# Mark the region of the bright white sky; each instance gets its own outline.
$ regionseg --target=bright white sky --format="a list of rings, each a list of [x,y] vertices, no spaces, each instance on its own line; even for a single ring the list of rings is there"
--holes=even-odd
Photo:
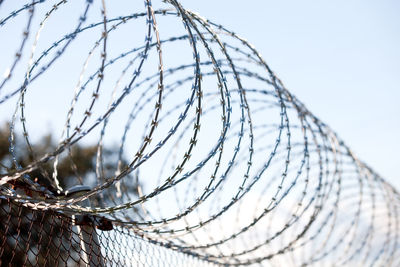
[[[243,36],[255,46],[289,90],[293,93],[317,116],[333,128],[339,135],[353,150],[359,158],[367,163],[382,176],[400,189],[399,163],[400,133],[400,2],[396,0],[373,1],[369,0],[302,1],[240,0],[197,1],[181,0],[182,6],[197,12],[207,18],[223,25]]]

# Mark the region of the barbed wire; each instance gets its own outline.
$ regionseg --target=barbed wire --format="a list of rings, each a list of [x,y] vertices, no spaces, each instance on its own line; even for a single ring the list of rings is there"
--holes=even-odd
[[[173,250],[210,264],[233,265],[261,264],[274,266],[289,265],[399,265],[399,193],[367,165],[358,159],[336,133],[314,115],[287,89],[252,45],[237,34],[186,9],[176,0],[163,1],[167,9],[153,7],[151,0],[145,0],[142,11],[135,4],[125,8],[105,0],[80,3],[65,0],[57,2],[41,0],[31,1],[19,8],[9,1],[0,1],[0,10],[9,12],[0,18],[0,30],[4,40],[10,39],[10,45],[1,51],[6,71],[0,83],[0,105],[10,112],[9,162],[2,162],[0,178],[1,199],[11,205],[42,214],[50,213],[70,224],[71,216],[92,216],[97,220],[105,220],[114,227],[113,233],[98,231],[103,255],[108,265],[124,265],[124,247],[117,242],[119,237],[125,239],[129,248],[137,238],[156,246],[157,257]],[[39,155],[32,145],[39,120],[35,108],[45,110],[47,118],[60,127],[60,139],[55,149]],[[88,178],[80,175],[71,150],[81,143],[96,144],[96,164]],[[68,182],[68,186],[85,185],[92,188],[72,196],[59,179],[60,159],[70,158],[70,166],[75,175]],[[138,256],[131,254],[127,260],[151,265],[156,263],[143,261],[141,251]],[[10,31],[15,31],[13,24],[22,27],[23,37],[11,38]],[[22,166],[17,155],[27,153],[32,161]],[[40,171],[50,186],[32,176],[33,171]],[[60,95],[46,99],[47,105],[37,104],[52,91]],[[57,81],[62,76],[75,81],[71,86]],[[73,229],[68,225],[70,236],[59,243],[73,242]],[[112,145],[115,155],[106,154],[107,144]],[[23,137],[25,146],[16,146],[17,137]],[[48,163],[53,167],[49,174],[43,167]],[[79,262],[79,258],[71,252],[72,261]],[[65,122],[60,122],[60,114],[65,114]],[[16,180],[25,186],[14,187]],[[71,23],[71,31],[62,21]]]

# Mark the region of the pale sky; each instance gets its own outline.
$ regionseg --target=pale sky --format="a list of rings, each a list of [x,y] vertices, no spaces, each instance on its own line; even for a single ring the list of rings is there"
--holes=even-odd
[[[368,0],[303,1],[239,0],[199,1],[181,0],[182,6],[197,12],[204,17],[223,25],[244,37],[257,48],[272,69],[290,91],[294,94],[318,117],[333,128],[359,158],[367,163],[377,172],[400,189],[400,178],[398,170],[400,145],[399,139],[400,131],[400,2],[395,0],[372,1]]]

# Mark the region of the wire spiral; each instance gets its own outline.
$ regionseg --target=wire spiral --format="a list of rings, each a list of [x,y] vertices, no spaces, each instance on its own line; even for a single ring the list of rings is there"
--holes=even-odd
[[[399,266],[399,193],[367,165],[359,160],[337,134],[308,110],[295,96],[290,93],[253,46],[237,34],[186,9],[176,0],[165,0],[166,9],[154,8],[150,0],[145,0],[141,10],[135,2],[135,12],[105,0],[78,2],[63,0],[58,2],[37,0],[16,9],[9,1],[0,1],[0,14],[6,10],[10,15],[0,17],[0,30],[3,40],[10,38],[10,45],[1,50],[6,72],[0,83],[0,106],[9,111],[10,131],[9,148],[15,170],[0,169],[1,198],[10,199],[34,210],[55,211],[65,214],[87,214],[105,217],[115,225],[153,243],[194,256],[211,263],[226,265],[248,265],[260,263],[267,265],[359,265]],[[89,178],[78,177],[68,182],[70,186],[81,184],[89,185],[92,189],[77,196],[68,196],[58,178],[59,160],[71,156],[71,149],[79,143],[97,144],[96,166]],[[45,154],[37,154],[31,145],[38,128],[46,119],[53,122],[60,137],[56,149]],[[29,174],[50,162],[54,171],[46,175],[52,186],[48,188]],[[33,160],[26,167],[19,164],[17,154],[28,153]],[[11,183],[18,180],[25,183],[33,195],[12,187]],[[16,25],[22,28],[23,37],[9,38]],[[15,142],[17,135],[25,139],[26,149],[21,151]],[[113,146],[113,157],[104,151],[107,146]],[[91,200],[91,207],[81,204],[87,199]]]

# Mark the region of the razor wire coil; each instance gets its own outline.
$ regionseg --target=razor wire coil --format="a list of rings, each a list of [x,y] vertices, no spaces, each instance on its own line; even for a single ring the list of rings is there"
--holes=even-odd
[[[54,225],[47,229],[40,220],[32,219],[29,229],[42,240],[57,228],[62,230],[59,242],[54,244],[58,251],[72,249],[67,259],[60,254],[57,263],[78,264],[82,261],[71,216],[91,217],[97,224],[102,251],[97,257],[103,257],[107,265],[123,265],[136,262],[146,266],[180,264],[172,257],[180,257],[210,265],[322,265],[398,265],[399,227],[398,213],[399,193],[367,165],[359,160],[337,134],[310,112],[295,96],[290,93],[253,46],[237,34],[186,9],[176,0],[165,1],[168,9],[154,8],[150,0],[144,0],[144,9],[121,15],[128,10],[119,9],[108,1],[87,1],[83,4],[65,0],[57,2],[41,0],[31,1],[17,9],[8,1],[0,1],[0,9],[12,9],[0,18],[0,34],[12,27],[15,20],[26,17],[22,27],[22,38],[14,38],[17,44],[1,51],[8,60],[5,74],[0,83],[0,105],[11,111],[9,141],[10,161],[0,164],[0,200],[7,204],[0,212],[7,215],[0,254],[6,249],[4,234],[22,224],[22,216],[17,224],[10,214],[21,214],[21,210],[28,210],[32,218],[54,215]],[[56,149],[39,155],[33,147],[31,134],[36,124],[34,108],[42,89],[50,95],[51,79],[55,90],[65,87],[54,78],[56,72],[75,80],[68,88],[70,100],[48,99],[65,112],[59,131],[61,136]],[[80,176],[76,162],[72,161],[72,148],[86,142],[96,144],[96,164],[88,179]],[[60,184],[58,168],[62,158],[69,158],[75,178],[68,181],[69,186],[88,185],[91,189],[78,195],[68,195],[68,189]],[[79,10],[70,31],[50,28],[66,19],[73,10]],[[44,264],[34,249],[27,245],[24,265]],[[31,160],[29,164],[22,166],[18,160],[18,153],[29,153]],[[32,176],[33,171],[40,171],[51,186],[46,186]],[[32,239],[30,234],[21,239],[22,234],[15,237],[16,246]],[[150,259],[137,247],[145,246],[154,257]],[[114,229],[108,233],[99,230],[110,222]],[[107,155],[106,146],[111,143],[116,156]],[[16,143],[17,136],[25,141],[23,151]],[[50,120],[59,121],[59,114],[49,114]],[[157,257],[169,258],[170,263],[156,261]],[[45,164],[52,165],[52,174],[44,170]],[[82,204],[90,198],[91,205]],[[72,65],[79,62],[76,72]],[[17,181],[24,186],[15,187]]]

